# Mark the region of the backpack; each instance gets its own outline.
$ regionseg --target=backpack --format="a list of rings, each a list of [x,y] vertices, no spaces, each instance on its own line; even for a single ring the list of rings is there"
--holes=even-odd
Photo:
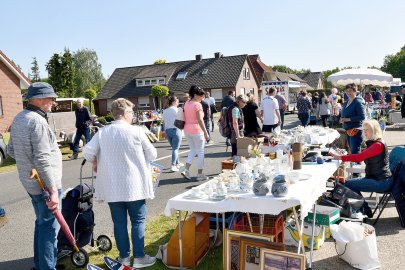
[[[223,107],[225,108],[222,108],[220,117],[218,122],[219,130],[220,134],[224,137],[229,138],[231,137],[231,125],[229,124],[228,111],[229,108],[227,107]]]

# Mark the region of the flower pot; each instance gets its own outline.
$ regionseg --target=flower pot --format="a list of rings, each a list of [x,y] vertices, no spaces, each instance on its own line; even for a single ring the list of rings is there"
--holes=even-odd
[[[384,130],[385,132],[386,126],[386,122],[379,122],[380,126],[383,132]]]

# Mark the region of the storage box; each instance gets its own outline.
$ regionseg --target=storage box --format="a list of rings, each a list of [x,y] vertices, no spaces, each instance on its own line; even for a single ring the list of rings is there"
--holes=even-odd
[[[221,162],[221,166],[222,170],[233,170],[236,166],[238,163],[233,162],[232,159],[226,159]]]
[[[332,224],[336,223],[340,218],[340,211],[338,208],[320,205],[316,205],[316,217],[315,224],[318,225],[322,225],[329,226]],[[312,224],[313,220],[313,213],[309,212],[307,217],[305,217],[304,221],[310,224]]]
[[[282,214],[277,216],[269,215],[264,215],[263,226],[263,234],[269,235],[273,236],[273,242],[284,243],[284,219]],[[234,221],[233,226],[233,230],[240,231],[251,232],[251,228],[254,233],[260,233],[260,216],[256,214],[250,214],[250,225],[249,222],[248,215],[244,214]]]
[[[248,148],[249,144],[250,145],[253,147],[260,144],[264,142],[264,138],[255,138],[247,137],[237,138],[237,154],[238,156],[242,156],[249,157]]]

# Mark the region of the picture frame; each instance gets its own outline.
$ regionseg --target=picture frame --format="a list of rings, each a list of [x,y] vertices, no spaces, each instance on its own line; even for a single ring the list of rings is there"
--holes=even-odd
[[[261,249],[271,249],[279,251],[285,251],[286,249],[285,245],[281,243],[277,243],[255,239],[251,239],[242,237],[239,243],[239,270],[260,270],[260,253]]]
[[[261,249],[260,254],[260,270],[305,270],[306,267],[305,260],[306,259],[304,254],[299,254],[283,251],[278,251],[270,249]]]
[[[274,236],[270,235],[266,235],[247,232],[230,230],[225,229],[224,234],[224,242],[223,257],[223,269],[228,270],[239,270],[239,242],[241,238],[253,239],[271,242],[274,240]]]

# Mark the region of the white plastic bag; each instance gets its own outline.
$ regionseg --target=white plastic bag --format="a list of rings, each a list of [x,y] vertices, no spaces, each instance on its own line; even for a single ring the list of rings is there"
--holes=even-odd
[[[344,260],[354,267],[363,270],[380,268],[381,266],[378,256],[375,228],[367,224],[360,225],[350,222],[346,223],[353,223],[349,225],[343,222],[338,225],[331,225],[331,232],[333,237],[336,241],[336,250],[340,258]],[[361,226],[370,232],[360,240],[356,240],[359,238],[357,226]],[[349,241],[353,239],[358,241]]]

